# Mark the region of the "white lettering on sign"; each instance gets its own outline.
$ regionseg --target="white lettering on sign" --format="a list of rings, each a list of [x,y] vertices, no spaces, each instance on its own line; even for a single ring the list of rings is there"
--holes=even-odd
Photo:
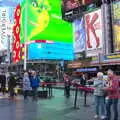
[[[7,22],[9,18],[8,15],[8,9],[6,8],[1,7],[0,10],[0,30],[1,28],[0,33],[0,50],[5,50],[9,47],[8,46],[7,43],[8,45],[7,36]]]

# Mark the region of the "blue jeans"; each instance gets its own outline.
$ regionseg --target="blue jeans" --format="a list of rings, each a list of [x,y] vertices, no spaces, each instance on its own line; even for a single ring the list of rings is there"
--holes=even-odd
[[[110,108],[111,110],[111,105],[114,105],[112,106],[113,108],[114,116],[114,120],[118,120],[118,99],[107,99],[106,102],[106,107],[107,113],[106,117],[107,115],[107,120],[111,120],[111,111]]]
[[[98,115],[102,116],[105,116],[105,98],[102,96],[95,96],[95,111],[96,115],[100,116]]]

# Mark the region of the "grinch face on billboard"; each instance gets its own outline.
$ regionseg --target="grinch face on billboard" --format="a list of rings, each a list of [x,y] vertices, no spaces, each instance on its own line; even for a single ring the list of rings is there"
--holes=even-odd
[[[22,34],[21,39],[23,39],[25,35],[24,34],[25,18],[27,19],[27,25],[28,29],[27,31],[28,41],[32,39],[32,37],[41,32],[48,26],[50,19],[50,17],[48,11],[50,10],[50,6],[48,0],[28,0],[28,3],[26,2],[23,3],[21,19],[21,25],[22,23],[21,27],[22,31],[21,29]],[[25,17],[26,15],[25,16],[26,12],[25,13],[26,6],[28,10],[27,14],[27,18]]]
[[[25,31],[27,31],[27,41],[42,40],[48,40],[56,42],[63,42],[72,43],[73,41],[72,24],[67,22],[63,20],[62,21],[61,4],[61,0],[24,0],[24,1],[21,5],[22,10],[21,21],[21,33],[20,31],[21,39],[21,43],[24,43],[25,41]],[[27,7],[27,11],[26,13],[26,9]]]

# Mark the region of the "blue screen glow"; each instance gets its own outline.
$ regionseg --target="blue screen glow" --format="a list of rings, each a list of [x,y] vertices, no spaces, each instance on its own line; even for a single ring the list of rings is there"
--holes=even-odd
[[[43,59],[49,59],[47,60],[51,59],[56,60],[62,60],[60,59],[65,60],[73,60],[73,44],[68,43],[64,43],[56,42],[54,43],[33,43],[29,44],[28,49],[28,60]]]

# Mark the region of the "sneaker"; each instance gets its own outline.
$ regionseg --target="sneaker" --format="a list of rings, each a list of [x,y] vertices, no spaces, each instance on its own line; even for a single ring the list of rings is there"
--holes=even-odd
[[[105,120],[107,118],[105,116],[101,116],[101,120]]]
[[[94,116],[95,120],[96,119],[100,117],[97,115]]]

